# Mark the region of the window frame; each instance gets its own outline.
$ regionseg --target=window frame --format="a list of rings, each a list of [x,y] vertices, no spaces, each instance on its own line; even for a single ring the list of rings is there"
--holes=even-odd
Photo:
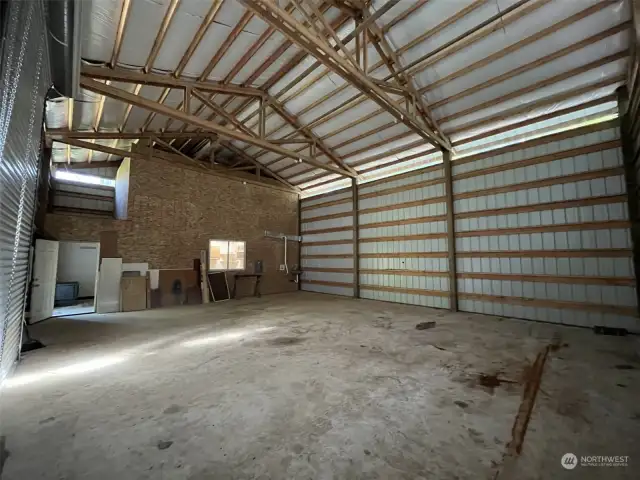
[[[246,241],[242,240],[238,240],[216,239],[208,239],[207,260],[207,272],[238,272],[246,270],[247,262],[247,258]],[[227,243],[226,264],[226,268],[222,269],[211,269],[211,242]],[[230,247],[229,249],[231,243],[243,243],[243,268],[229,268],[229,255]]]
[[[60,182],[91,188],[92,187],[106,187],[115,189],[116,183],[115,179],[93,175],[77,173],[57,168],[53,173],[53,178]]]

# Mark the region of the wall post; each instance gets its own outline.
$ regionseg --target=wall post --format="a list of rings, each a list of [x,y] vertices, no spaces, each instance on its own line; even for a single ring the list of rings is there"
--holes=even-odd
[[[443,160],[445,184],[447,219],[447,237],[448,259],[450,311],[458,312],[458,298],[457,291],[456,268],[455,228],[455,224],[453,198],[451,158],[451,153],[447,150],[443,150]]]
[[[359,216],[358,195],[358,184],[356,179],[352,177],[352,206],[353,212],[352,216],[353,220],[353,294],[354,298],[359,298],[360,294],[359,274],[359,221],[358,214]]]

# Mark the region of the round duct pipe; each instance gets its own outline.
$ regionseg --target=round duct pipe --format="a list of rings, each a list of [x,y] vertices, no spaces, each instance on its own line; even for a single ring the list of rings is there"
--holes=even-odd
[[[75,98],[79,87],[81,41],[81,0],[47,0],[47,20],[52,81],[56,96]]]

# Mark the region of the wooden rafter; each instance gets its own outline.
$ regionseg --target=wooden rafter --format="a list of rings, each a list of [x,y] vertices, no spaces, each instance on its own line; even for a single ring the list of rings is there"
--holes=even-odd
[[[444,46],[430,53],[424,63],[406,73],[412,75],[418,73],[448,56],[458,52],[481,40],[497,30],[498,27],[503,28],[522,18],[549,3],[552,0],[537,0],[536,2],[528,1],[529,5],[524,5],[527,0],[523,0],[516,5],[517,9],[513,6],[502,12],[502,16],[495,16],[462,34],[453,41],[449,42]],[[308,127],[313,128],[364,102],[368,98],[360,93],[343,102],[309,123]],[[326,101],[343,91],[347,85],[343,85],[325,96],[321,100]],[[416,46],[410,43],[398,49],[397,54],[404,53],[409,46]],[[314,82],[310,83],[306,88],[297,90],[295,95],[302,95]],[[385,64],[380,61],[369,68],[372,71]],[[310,107],[306,107],[299,115],[306,113]],[[459,11],[454,17],[460,16]],[[378,113],[385,111],[381,108]]]
[[[285,119],[290,125],[309,139],[311,143],[315,145],[331,160],[342,168],[357,176],[357,172],[349,166],[340,158],[320,139],[308,128],[300,123],[297,117],[287,112],[283,105],[276,101],[273,97],[269,97],[269,102],[277,113]]]
[[[149,156],[142,147],[139,151],[128,151],[115,148],[100,144],[96,144],[77,139],[67,138],[57,139],[54,141],[82,148],[94,150],[116,156],[147,160]],[[236,174],[230,168],[217,165],[207,167],[206,163],[199,163],[199,166],[209,173],[241,181],[248,182],[259,185],[272,187],[276,185],[266,184],[260,180],[254,180],[250,178]],[[111,166],[121,163],[112,161],[106,162],[94,162],[92,166]],[[285,181],[284,184],[289,191],[300,192],[298,188]],[[80,168],[81,165],[86,168],[85,163],[81,164],[72,164],[67,166]],[[155,151],[156,156],[164,156],[162,151]],[[195,163],[196,161],[187,157],[179,156]],[[279,178],[276,174],[276,179]]]
[[[555,54],[544,57],[539,60],[523,66],[513,71],[513,76],[572,52],[583,47],[624,30],[629,27],[629,23],[626,22],[617,26],[595,35],[595,36],[570,46]],[[311,129],[321,125],[365,101],[366,97],[359,94],[343,102],[314,120],[307,124]],[[325,139],[339,132],[364,122],[384,112],[383,108],[378,110],[339,129],[324,136]],[[562,21],[562,25],[574,22],[603,7],[601,3]],[[529,10],[514,12],[508,17],[504,19],[505,24],[510,22],[533,10],[549,0],[544,0],[530,6]],[[428,61],[429,63],[437,61],[446,53],[452,53],[471,44],[471,40],[466,39],[458,44],[451,46],[452,51],[445,51]],[[493,79],[488,82],[474,87],[476,91],[492,85]],[[556,24],[545,33],[549,34],[561,27]],[[495,53],[491,58],[498,58],[503,55],[502,50]],[[433,108],[443,106],[444,100],[431,106]],[[477,41],[485,37],[486,32],[473,39]],[[525,39],[517,43],[516,48],[522,47],[522,42],[529,41]],[[421,89],[421,93],[432,87],[428,86]],[[506,76],[501,79],[497,77],[496,81],[506,80]],[[474,89],[469,89],[469,94],[473,93]],[[535,39],[542,38],[536,34]],[[483,61],[483,65],[488,63]],[[467,73],[471,71],[467,68]]]
[[[353,177],[352,173],[346,171],[328,164],[321,163],[314,159],[289,150],[259,138],[222,126],[185,112],[133,94],[124,90],[110,86],[86,77],[82,77],[81,86],[89,90],[159,114],[167,116],[203,129],[208,132],[212,132],[224,138],[235,140],[260,147],[315,166],[342,175]]]
[[[176,138],[185,138],[200,137],[201,133],[191,132],[141,132],[137,133],[131,132],[105,132],[83,131],[68,131],[60,129],[47,129],[46,136],[53,139],[62,139],[66,138],[77,139],[100,140],[115,139],[140,139],[159,138],[165,140]]]
[[[165,37],[180,1],[181,0],[171,0],[163,19],[162,23],[154,41],[154,44],[143,69],[144,73],[148,73],[151,69],[164,41]]]
[[[262,90],[255,88],[210,81],[197,81],[189,79],[177,78],[171,75],[148,74],[125,69],[114,69],[103,67],[85,65],[82,68],[81,75],[89,78],[163,87],[184,89],[189,87],[198,89],[204,91],[234,95],[238,96],[257,97],[262,97],[264,93]]]
[[[110,67],[115,67],[117,63],[120,52],[125,31],[126,30],[128,14],[130,9],[131,0],[123,0],[121,12],[115,38],[114,46],[110,63]]]
[[[280,57],[281,57],[293,43],[289,40],[285,40],[243,83],[244,86],[250,85]],[[302,61],[305,55],[303,51],[290,60],[285,67],[284,67],[262,86],[262,90],[267,92],[278,79],[285,75],[288,70]],[[251,105],[252,100],[248,99],[231,113],[233,116],[237,116]],[[342,16],[335,21],[332,25],[334,29],[344,24],[348,17]],[[248,125],[248,122],[257,115],[259,110],[257,109],[241,121]],[[226,101],[222,103],[221,107],[226,108],[234,98],[229,97]],[[320,12],[323,13],[329,8],[328,4],[320,7]],[[287,6],[286,12],[292,12],[295,6]],[[212,121],[216,117],[215,113],[207,118]],[[273,32],[277,31],[274,27],[270,26],[268,30]],[[270,115],[265,115],[262,119],[264,123]],[[249,127],[254,129],[255,125]],[[200,147],[197,144],[196,150]],[[227,120],[223,120],[223,125],[226,121]]]
[[[402,86],[408,90],[407,101],[413,105],[414,112],[421,116],[424,122],[445,139],[450,149],[451,147],[449,139],[442,133],[438,125],[422,95],[418,91],[413,79],[402,71],[402,65],[398,56],[388,41],[382,29],[377,26],[374,22],[370,22],[368,28],[371,33],[380,56],[384,59],[391,73],[397,82]],[[365,19],[363,23],[375,17],[371,15],[365,6],[363,9],[363,15]]]
[[[318,59],[334,72],[342,77],[372,100],[388,111],[392,115],[428,141],[446,148],[450,148],[449,143],[426,125],[422,121],[405,109],[396,105],[394,101],[359,69],[352,65],[335,52],[334,48],[325,40],[318,38],[297,20],[275,4],[266,0],[243,0],[244,4],[258,15],[266,22],[277,28],[299,46]]]

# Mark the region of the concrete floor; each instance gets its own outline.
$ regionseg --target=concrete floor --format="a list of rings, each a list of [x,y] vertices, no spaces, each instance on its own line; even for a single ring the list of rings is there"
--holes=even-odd
[[[76,315],[91,313],[95,313],[95,308],[93,299],[89,301],[81,301],[74,305],[61,307],[57,307],[53,309],[52,317],[56,317]]]
[[[438,479],[635,479],[640,465],[640,363],[638,337],[598,337],[589,330],[417,307],[307,293],[251,298],[211,305],[117,314],[54,319],[34,326],[33,335],[49,347],[27,354],[1,396],[0,428],[9,453],[2,480],[85,479]],[[628,467],[587,467],[565,470],[559,461],[568,451],[578,455],[629,455]],[[544,352],[548,352],[532,414],[518,454],[516,416],[521,420],[531,395],[530,387]],[[416,323],[436,320],[435,328],[418,331]]]

